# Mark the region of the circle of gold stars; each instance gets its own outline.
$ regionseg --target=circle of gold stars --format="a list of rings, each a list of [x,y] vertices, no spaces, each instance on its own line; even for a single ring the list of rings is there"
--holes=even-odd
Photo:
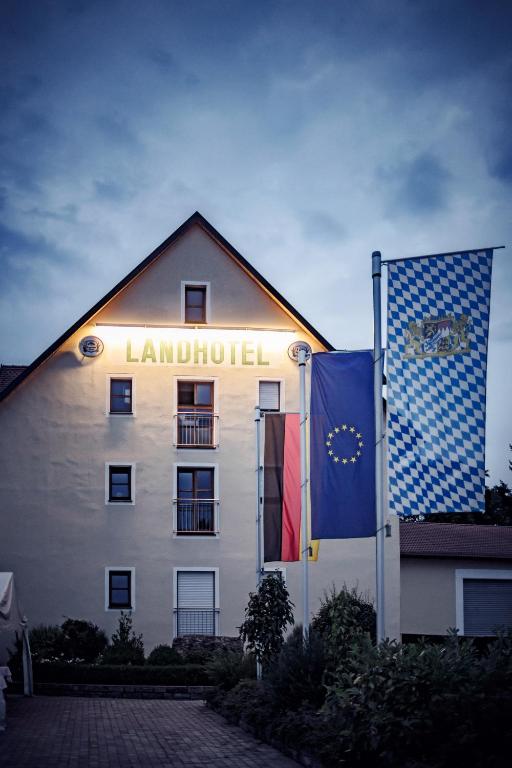
[[[328,450],[328,455],[336,465],[339,463],[344,465],[351,464],[355,464],[362,455],[362,451],[364,444],[362,433],[358,431],[355,426],[347,424],[343,424],[333,428],[328,434],[325,444]],[[334,449],[334,443],[336,436],[341,433],[347,433],[352,436],[356,442],[356,449],[352,455],[341,456],[336,453]]]

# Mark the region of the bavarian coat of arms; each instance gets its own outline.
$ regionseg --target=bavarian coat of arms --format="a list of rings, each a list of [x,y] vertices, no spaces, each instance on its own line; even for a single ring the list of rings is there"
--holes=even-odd
[[[470,318],[464,314],[459,317],[450,314],[444,317],[428,316],[422,320],[411,322],[405,332],[405,341],[404,358],[420,358],[464,353],[470,351],[470,343],[469,334]]]

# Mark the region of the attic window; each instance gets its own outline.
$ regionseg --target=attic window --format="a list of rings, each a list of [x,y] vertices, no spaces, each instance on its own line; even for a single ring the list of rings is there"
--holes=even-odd
[[[185,323],[196,324],[207,323],[206,310],[207,290],[205,285],[185,285]]]

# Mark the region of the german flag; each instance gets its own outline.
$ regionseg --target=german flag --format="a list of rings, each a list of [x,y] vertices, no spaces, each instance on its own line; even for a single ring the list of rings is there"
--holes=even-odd
[[[263,504],[264,526],[264,562],[300,561],[301,496],[300,473],[300,423],[298,414],[267,414],[265,416],[264,475],[264,500]]]

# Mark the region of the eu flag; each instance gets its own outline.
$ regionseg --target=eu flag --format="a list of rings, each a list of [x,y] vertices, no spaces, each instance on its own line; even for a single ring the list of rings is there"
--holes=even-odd
[[[373,380],[373,354],[369,351],[318,353],[313,355],[312,366],[310,420],[310,480],[312,539],[342,539],[374,536],[376,528],[375,509],[375,436]]]

